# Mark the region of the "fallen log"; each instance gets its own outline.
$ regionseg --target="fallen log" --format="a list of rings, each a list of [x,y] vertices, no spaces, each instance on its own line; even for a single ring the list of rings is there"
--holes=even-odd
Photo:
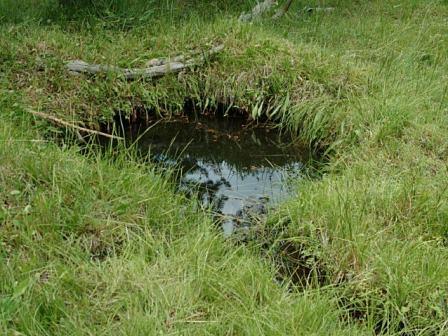
[[[177,73],[183,70],[200,64],[206,61],[207,58],[223,50],[224,46],[222,45],[218,45],[205,52],[200,53],[200,55],[191,58],[181,55],[170,59],[168,58],[152,60],[149,63],[150,66],[146,68],[122,68],[114,66],[98,64],[90,64],[80,60],[71,61],[66,64],[67,69],[71,72],[78,73],[85,73],[94,75],[104,73],[113,73],[121,75],[125,78],[130,80],[138,78],[143,78],[150,79],[160,77],[170,73]],[[194,53],[199,55],[199,52]]]
[[[210,55],[220,51],[225,47],[223,45],[219,45],[215,47],[214,47],[208,51],[205,52],[200,50],[196,50],[190,51],[188,55],[180,55],[172,57],[157,58],[149,60],[146,64],[147,67],[150,67],[162,65],[166,64],[170,62],[183,62],[194,57],[204,55],[204,53],[209,56]]]

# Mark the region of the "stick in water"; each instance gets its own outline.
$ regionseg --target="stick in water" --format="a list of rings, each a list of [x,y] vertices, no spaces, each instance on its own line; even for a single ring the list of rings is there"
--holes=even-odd
[[[118,136],[113,135],[99,131],[94,130],[79,126],[68,122],[47,114],[29,109],[27,109],[28,112],[34,115],[44,119],[52,122],[58,125],[60,125],[75,129],[76,130],[88,133],[102,136],[113,139],[122,140],[123,140],[123,138]]]

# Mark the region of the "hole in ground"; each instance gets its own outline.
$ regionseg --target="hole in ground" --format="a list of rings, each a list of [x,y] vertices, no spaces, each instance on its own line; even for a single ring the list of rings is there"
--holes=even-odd
[[[179,191],[192,197],[197,197],[201,204],[212,211],[226,236],[232,236],[236,243],[261,242],[266,240],[260,232],[266,221],[267,212],[296,193],[298,189],[297,180],[309,172],[309,162],[317,162],[317,155],[295,141],[293,136],[283,133],[273,123],[249,120],[246,112],[235,109],[228,109],[222,106],[217,110],[198,113],[188,104],[181,115],[162,118],[141,107],[132,117],[124,118],[118,112],[113,125],[103,125],[105,130],[118,129],[119,135],[124,136],[128,144],[135,144],[142,157],[148,157],[162,169],[166,169],[177,171],[178,187]],[[271,232],[268,245],[261,249],[272,251],[269,258],[277,264],[279,270],[278,281],[288,281],[300,288],[324,284],[326,275],[325,266],[305,245],[284,239],[282,244],[278,245],[279,235]]]
[[[269,208],[294,195],[297,191],[293,182],[304,173],[305,163],[314,157],[307,149],[293,141],[292,137],[281,133],[271,124],[251,121],[240,111],[233,109],[223,109],[206,113],[185,112],[181,115],[162,119],[155,116],[143,119],[124,119],[118,114],[114,127],[119,129],[120,135],[126,138],[128,143],[134,143],[143,157],[149,153],[150,159],[162,168],[175,169],[179,178],[179,190],[191,196],[196,195],[203,206],[213,211],[227,236],[239,230],[247,230],[256,218],[258,220],[266,214]]]

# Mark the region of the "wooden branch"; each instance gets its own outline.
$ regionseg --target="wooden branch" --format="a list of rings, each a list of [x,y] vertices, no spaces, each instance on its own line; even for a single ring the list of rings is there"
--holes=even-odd
[[[160,77],[170,73],[177,73],[187,68],[198,65],[204,62],[208,57],[221,51],[224,49],[224,45],[218,45],[205,52],[202,52],[200,56],[187,59],[187,57],[182,55],[174,57],[172,60],[168,59],[157,59],[149,61],[154,65],[144,68],[134,68],[132,69],[106,65],[96,64],[91,64],[78,60],[68,62],[66,66],[70,72],[94,74],[105,73],[113,73],[124,76],[127,79],[145,78],[150,79]]]
[[[277,11],[273,17],[271,18],[275,19],[278,19],[285,15],[289,9],[293,1],[294,0],[287,0],[284,6],[277,10]]]
[[[192,59],[194,57],[192,56],[197,56],[205,53],[203,52],[205,51],[197,50],[193,50],[187,55],[180,55],[172,57],[166,58],[157,58],[149,60],[146,64],[147,67],[150,67],[162,65],[166,64],[170,62],[183,62],[188,59]],[[218,48],[223,48],[223,45],[220,45],[213,48],[207,52],[206,53],[210,55],[210,54],[218,52],[223,49]],[[220,49],[216,51],[216,48]]]
[[[98,135],[112,139],[123,140],[124,138],[106,133],[86,128],[76,125],[47,114],[29,109],[26,109],[28,112],[34,115],[49,121],[60,126],[65,126],[73,129],[77,131],[80,131],[85,132],[91,134]]]
[[[185,60],[186,59],[185,55],[181,55],[171,58],[155,58],[150,60],[145,64],[147,68],[148,67],[152,67],[157,66],[164,65],[170,62],[181,62]]]
[[[244,22],[248,22],[253,20],[257,18],[263,14],[268,11],[276,4],[276,0],[263,0],[265,1],[259,3],[248,13],[244,13],[240,15],[239,20],[239,21]]]

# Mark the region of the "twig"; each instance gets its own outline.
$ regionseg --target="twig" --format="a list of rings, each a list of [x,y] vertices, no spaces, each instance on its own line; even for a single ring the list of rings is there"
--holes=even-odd
[[[151,66],[146,68],[122,68],[114,66],[97,64],[90,64],[80,60],[71,61],[67,63],[67,67],[70,72],[79,73],[88,73],[92,74],[105,73],[115,73],[123,76],[127,79],[146,78],[155,78],[163,76],[169,73],[177,73],[186,68],[189,68],[204,62],[210,55],[220,52],[224,49],[224,45],[218,45],[203,53],[199,56],[183,61],[186,57],[182,55],[174,57],[172,60],[168,61],[168,59],[158,59],[150,61]]]
[[[103,136],[108,138],[120,140],[123,140],[124,138],[106,133],[99,131],[94,130],[79,126],[68,122],[47,114],[29,109],[26,109],[28,112],[34,115],[52,122],[58,125],[60,125],[75,129],[75,130],[97,135]]]

